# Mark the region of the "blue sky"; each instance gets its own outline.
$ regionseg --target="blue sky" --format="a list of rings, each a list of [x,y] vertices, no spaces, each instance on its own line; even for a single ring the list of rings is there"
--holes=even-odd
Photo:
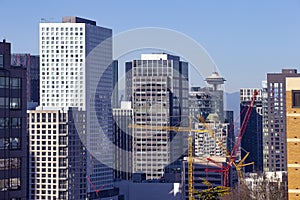
[[[153,0],[149,1],[137,1],[94,0],[80,1],[74,0],[30,1],[0,0],[0,37],[12,43],[12,52],[28,52],[34,54],[38,54],[38,25],[41,18],[59,22],[62,16],[74,15],[96,20],[98,25],[112,28],[114,33],[117,33],[135,28],[148,27],[158,27],[172,29],[183,33],[193,38],[206,49],[217,65],[221,73],[226,79],[226,90],[230,92],[238,91],[242,87],[260,87],[262,79],[266,79],[266,72],[278,72],[283,68],[298,68],[300,64],[300,0],[283,1],[275,0],[262,1],[258,0],[246,1],[241,0],[231,1],[207,1],[203,0],[185,1],[180,0],[166,1]]]

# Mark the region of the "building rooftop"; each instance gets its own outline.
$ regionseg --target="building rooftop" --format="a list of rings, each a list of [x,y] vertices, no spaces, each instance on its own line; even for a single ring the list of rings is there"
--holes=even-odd
[[[175,60],[179,61],[179,59],[180,61],[179,56],[172,55],[165,53],[154,53],[150,54],[141,54],[141,60]]]
[[[87,19],[82,18],[74,16],[63,16],[62,19],[62,23],[82,23],[94,25],[96,26],[96,21],[94,21]]]

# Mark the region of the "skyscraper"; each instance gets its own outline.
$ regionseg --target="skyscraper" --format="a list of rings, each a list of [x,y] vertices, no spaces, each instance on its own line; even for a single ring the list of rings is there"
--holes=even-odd
[[[44,107],[38,107],[37,110],[32,110],[28,111],[29,129],[30,140],[29,145],[30,153],[29,172],[30,176],[29,195],[29,199],[47,199],[51,198],[58,199],[86,199],[86,166],[86,152],[80,140],[79,135],[83,129],[80,128],[79,121],[83,122],[85,120],[77,120],[85,116],[84,112],[73,109],[67,112],[62,109],[42,110]],[[75,120],[77,124],[76,129],[75,126]]]
[[[24,200],[27,199],[27,185],[28,175],[27,171],[28,153],[27,145],[28,141],[26,130],[27,125],[26,114],[26,68],[11,66],[10,59],[11,61],[11,44],[3,40],[0,44],[0,199],[20,199]]]
[[[114,60],[112,64],[113,76],[113,86],[112,103],[112,107],[115,108],[119,108],[120,104],[119,106],[119,102],[118,85],[118,60]]]
[[[188,126],[188,63],[180,61],[180,57],[162,53],[157,54],[142,54],[141,60],[135,60],[126,63],[126,97],[128,101],[132,101],[132,105],[134,118],[134,124],[140,125],[161,126]],[[148,179],[156,179],[162,177],[164,167],[175,160],[184,153],[184,149],[186,149],[187,139],[187,133],[178,133],[167,130],[157,130],[150,128],[135,128],[133,131],[133,172],[145,172]]]
[[[132,180],[132,128],[129,128],[129,125],[133,123],[133,110],[131,107],[131,102],[121,101],[121,108],[113,108],[114,124],[114,144],[115,148],[114,165],[114,178],[124,180]]]
[[[287,77],[286,80],[286,117],[287,115],[286,123],[287,139],[286,137],[287,147],[287,158],[288,180],[288,195],[289,199],[300,199],[300,190],[299,192],[300,184],[299,180],[300,178],[299,168],[300,166],[300,159],[299,154],[300,150],[299,146],[300,142],[300,132],[299,134],[300,126],[299,122],[300,118],[300,77]]]
[[[241,88],[240,91],[240,111],[241,115],[240,120],[240,124],[242,124],[244,120],[247,109],[248,109],[255,90],[259,93],[255,98],[255,100],[249,120],[242,138],[241,143],[241,158],[244,158],[248,151],[250,153],[245,162],[246,163],[254,162],[255,164],[244,167],[245,172],[258,172],[258,173],[263,171],[263,158],[262,127],[263,110],[262,109],[262,89],[256,88]]]
[[[298,74],[296,69],[282,69],[282,73],[268,73],[267,76],[267,120],[263,120],[266,125],[264,125],[264,142],[263,140],[264,148],[264,170],[273,172],[278,171],[287,171],[286,150],[286,96],[285,92],[286,82],[285,83],[286,77],[300,77],[300,74]]]
[[[40,105],[44,110],[48,109],[51,110],[62,109],[66,114],[70,107],[74,107],[81,111],[86,112],[86,124],[84,138],[81,139],[87,150],[86,157],[86,171],[80,175],[85,176],[88,181],[86,182],[87,198],[96,199],[115,194],[113,186],[113,149],[113,124],[111,100],[113,88],[112,47],[112,30],[110,29],[97,26],[95,21],[85,19],[77,17],[63,17],[62,23],[40,23],[40,73]],[[102,187],[101,191],[97,190]]]

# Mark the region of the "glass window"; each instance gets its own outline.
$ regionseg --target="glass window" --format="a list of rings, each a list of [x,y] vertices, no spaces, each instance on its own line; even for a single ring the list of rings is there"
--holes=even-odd
[[[21,118],[11,118],[11,124],[12,128],[21,128]]]
[[[300,107],[300,91],[292,91],[292,106],[295,107]]]
[[[21,79],[19,78],[11,78],[11,88],[13,89],[17,89],[21,88]]]
[[[21,98],[11,98],[10,104],[10,108],[13,109],[20,109],[21,108],[20,99]]]
[[[9,118],[0,118],[0,129],[8,128],[9,124]]]
[[[7,77],[0,77],[0,88],[8,88],[9,85],[8,84],[9,78]]]
[[[14,137],[12,138],[0,138],[0,149],[19,149],[20,147],[20,142],[19,138]]]
[[[0,108],[8,108],[8,107],[9,103],[8,105],[9,98],[4,97],[0,97]]]
[[[20,167],[20,158],[8,158],[6,159],[0,159],[0,170],[15,169],[19,169]]]
[[[11,190],[15,190],[20,189],[21,183],[20,182],[20,178],[11,178],[10,181],[10,188]]]
[[[3,55],[0,55],[0,68],[3,68],[4,66],[4,62]]]
[[[42,122],[46,122],[46,113],[42,113]]]

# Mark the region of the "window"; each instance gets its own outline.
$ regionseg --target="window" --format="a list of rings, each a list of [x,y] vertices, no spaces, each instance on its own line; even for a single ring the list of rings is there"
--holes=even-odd
[[[0,138],[0,149],[19,149],[20,147],[20,142],[19,138],[18,138],[12,137],[14,138]]]
[[[8,128],[9,124],[9,118],[0,118],[0,129],[3,129]]]
[[[20,89],[21,87],[21,79],[19,78],[11,78],[10,85],[11,83],[11,88],[14,89]]]
[[[300,107],[300,91],[298,90],[293,90],[292,93],[292,107]]]
[[[0,159],[0,170],[15,169],[19,169],[21,165],[20,164],[20,158],[9,158],[5,159]]]
[[[20,99],[21,98],[11,98],[10,103],[10,108],[13,109],[20,109],[21,108]]]
[[[42,113],[42,122],[46,122],[46,113]]]
[[[12,178],[8,179],[0,179],[0,191],[11,190],[15,190],[20,189],[21,183],[20,184],[20,179],[18,178]]]
[[[0,97],[0,108],[8,108],[8,107],[9,103],[8,105],[9,99],[9,98],[4,97]]]
[[[21,128],[21,118],[11,118],[11,124],[12,128]]]
[[[0,55],[0,68],[3,68],[4,66],[4,62],[3,55]]]
[[[0,77],[0,88],[8,88],[9,84],[8,85],[9,81],[8,83],[9,79],[8,77]]]

